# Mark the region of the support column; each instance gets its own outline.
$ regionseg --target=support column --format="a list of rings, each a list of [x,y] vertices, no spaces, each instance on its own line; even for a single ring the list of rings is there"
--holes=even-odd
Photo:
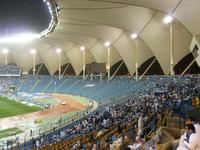
[[[35,61],[37,51],[35,49],[31,49],[30,52],[33,57],[33,76],[37,75],[36,74],[36,70],[35,67],[36,63],[36,59]]]
[[[35,53],[33,53],[33,76],[35,76],[36,69],[35,66]]]
[[[170,75],[173,75],[171,76],[175,75],[174,70],[174,54],[173,39],[173,22],[171,22],[170,25]]]
[[[83,52],[83,81],[85,78],[86,71],[85,68],[86,68],[85,61],[85,50],[81,51]]]
[[[58,69],[59,73],[59,79],[61,79],[61,51],[59,54],[59,71]]]
[[[138,78],[138,46],[137,39],[135,39],[135,50],[136,48],[135,53],[135,61],[136,73],[136,77],[135,77],[137,82]]]
[[[7,54],[9,53],[5,53],[5,65],[9,64],[8,63]]]
[[[108,69],[107,67],[108,71],[108,80],[110,80],[110,47],[108,47],[108,62],[107,63],[108,67],[107,65]]]

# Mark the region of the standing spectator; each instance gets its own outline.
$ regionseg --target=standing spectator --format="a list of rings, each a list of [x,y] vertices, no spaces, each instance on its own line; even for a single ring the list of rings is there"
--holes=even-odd
[[[40,146],[40,141],[38,140],[36,140],[36,147],[39,148]]]
[[[143,135],[144,119],[143,114],[141,114],[138,120],[138,131],[137,135],[139,136]]]

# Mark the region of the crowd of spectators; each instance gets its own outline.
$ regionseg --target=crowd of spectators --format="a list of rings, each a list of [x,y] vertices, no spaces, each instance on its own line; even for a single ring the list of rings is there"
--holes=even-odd
[[[185,77],[179,76],[174,78],[174,80],[168,83],[165,83],[157,82],[156,85],[157,88],[156,93],[152,94],[153,93],[148,93],[148,97],[147,101],[141,101],[143,105],[143,108],[139,110],[148,110],[150,106],[155,109],[155,111],[160,112],[164,112],[163,111],[159,111],[161,107],[163,109],[168,108],[166,109],[171,109],[176,105],[180,105],[181,102],[186,101],[191,101],[195,97],[200,97],[199,93],[195,90],[194,90],[196,86],[200,85],[200,80],[199,76],[189,76]],[[200,137],[199,133],[200,127],[200,123],[198,122],[197,122],[194,118],[187,122],[191,124],[187,127],[190,127],[194,125],[195,131],[191,128],[190,130],[185,132],[185,134],[181,137],[180,141],[180,145],[178,149],[178,150],[191,149],[195,149],[195,150],[200,148],[199,145],[198,140]],[[143,133],[145,118],[141,115],[138,120],[138,126],[137,130],[138,130],[136,138],[134,143],[130,144],[132,142],[129,142],[129,146],[127,143],[127,149],[136,149],[144,144],[144,141],[142,137]],[[114,144],[114,149],[120,149],[120,146],[125,144],[122,144],[122,138],[118,138]],[[162,125],[166,126],[166,122],[165,117],[162,117],[163,122]],[[140,101],[137,102],[137,99],[133,101],[135,101],[140,104]],[[152,146],[151,149],[155,148],[155,146]],[[159,95],[160,96],[155,96],[155,95]],[[191,138],[188,137],[191,135]],[[153,99],[151,102],[151,98]],[[136,109],[137,111],[137,107],[135,107]],[[159,139],[157,139],[158,143]]]
[[[21,69],[18,67],[14,65],[2,65],[1,63],[0,68],[0,76],[20,76],[21,72]]]
[[[0,92],[1,94],[6,93],[11,91],[9,90],[13,89],[11,87],[17,88],[17,86],[18,88],[21,82],[21,78],[19,77],[0,77],[0,84],[1,82],[0,87]]]

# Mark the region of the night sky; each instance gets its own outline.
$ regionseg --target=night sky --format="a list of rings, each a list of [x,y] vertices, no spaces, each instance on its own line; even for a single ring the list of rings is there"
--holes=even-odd
[[[0,37],[4,37],[9,35],[27,32],[30,33],[39,33],[45,29],[47,28],[51,18],[48,9],[47,5],[41,0],[0,0]]]

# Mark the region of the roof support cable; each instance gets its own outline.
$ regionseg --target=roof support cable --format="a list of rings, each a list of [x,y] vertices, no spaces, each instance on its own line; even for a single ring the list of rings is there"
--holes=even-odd
[[[43,65],[44,64],[40,64],[40,66],[38,70],[37,71],[36,75],[38,76],[41,69]]]
[[[62,78],[66,72],[70,64],[68,63],[63,72],[61,75],[60,79],[62,79]]]
[[[154,58],[154,59],[148,67],[143,73],[140,77],[139,80],[143,79],[142,78],[151,67],[154,63],[156,60],[156,58]]]
[[[115,71],[113,75],[111,76],[110,80],[114,79],[113,78],[121,67],[124,62],[122,61],[118,67]]]
[[[194,58],[191,62],[184,70],[181,74],[182,75],[184,75],[188,70],[194,63],[196,59]]]

